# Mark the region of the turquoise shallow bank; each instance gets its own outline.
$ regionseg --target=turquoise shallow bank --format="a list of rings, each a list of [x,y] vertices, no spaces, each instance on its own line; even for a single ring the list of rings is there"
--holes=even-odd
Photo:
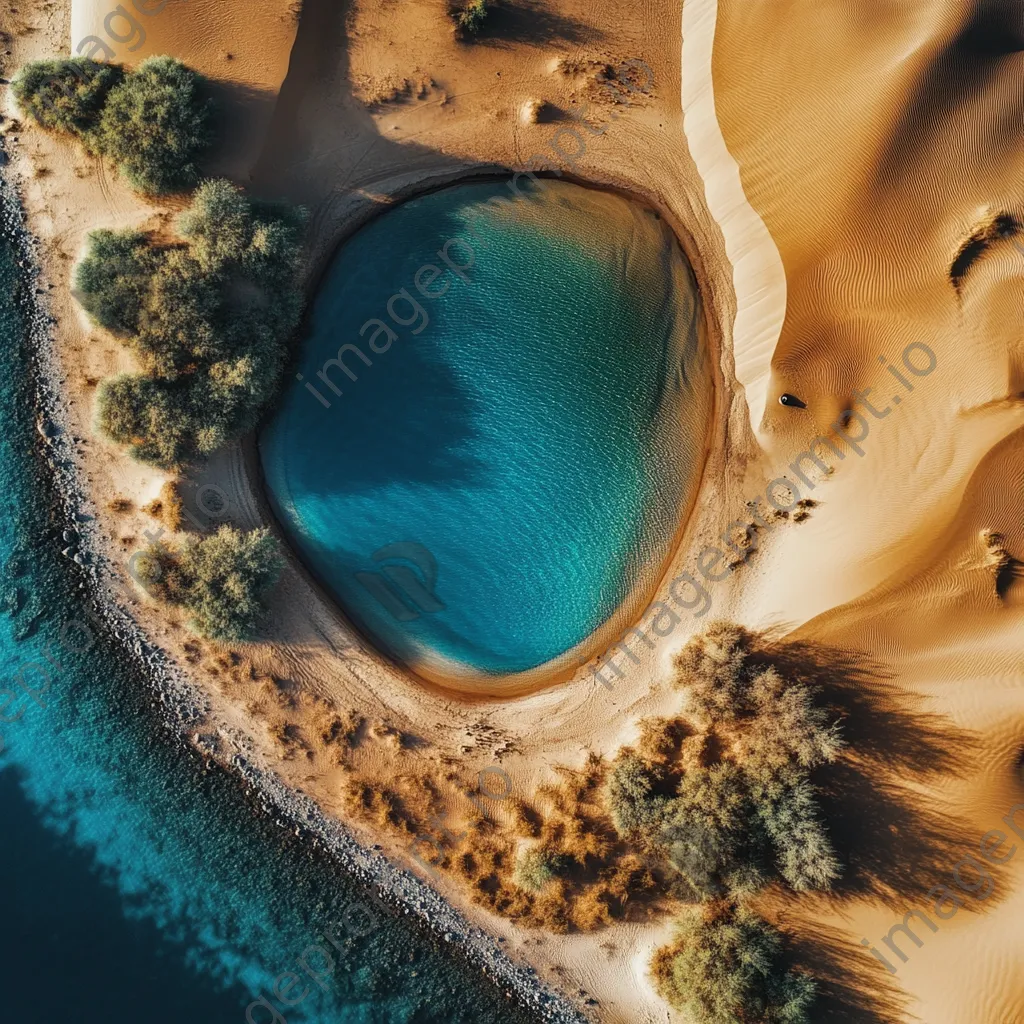
[[[356,622],[396,658],[429,674],[515,674],[548,663],[590,639],[599,628],[634,614],[665,566],[702,465],[711,390],[703,365],[698,300],[693,275],[672,232],[655,212],[627,198],[552,180],[529,187],[514,201],[504,181],[456,186],[403,203],[357,232],[338,252],[320,285],[296,376],[259,441],[267,488],[278,518],[307,565]]]
[[[4,1019],[25,1024],[379,1024],[524,1024],[530,1019],[473,970],[399,915],[376,909],[378,927],[346,938],[346,922],[367,920],[350,908],[366,908],[365,894],[327,857],[256,809],[232,774],[209,766],[166,734],[151,707],[148,689],[115,643],[65,627],[82,619],[85,597],[60,554],[62,525],[53,516],[52,484],[37,457],[28,340],[19,310],[32,287],[18,281],[12,253],[0,225],[0,656],[0,879],[3,885],[0,960]],[[298,957],[327,930],[340,939],[333,973],[314,950],[306,960],[322,978],[296,1006],[288,1007],[272,993],[276,978],[299,969]],[[43,667],[53,680],[39,697],[10,699],[19,678],[43,689]],[[12,224],[15,216],[0,194],[0,223]],[[284,988],[293,1003],[300,989]]]

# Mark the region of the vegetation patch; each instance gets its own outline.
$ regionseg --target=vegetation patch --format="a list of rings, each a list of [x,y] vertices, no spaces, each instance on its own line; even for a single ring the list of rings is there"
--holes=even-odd
[[[481,32],[489,16],[493,0],[467,0],[465,5],[455,11],[453,15],[456,26],[459,31],[470,36],[476,36]]]
[[[126,447],[135,459],[166,469],[178,469],[250,431],[276,391],[286,357],[286,345],[298,322],[303,299],[295,281],[299,271],[304,214],[284,206],[251,201],[227,181],[210,181],[198,188],[192,206],[178,218],[179,241],[165,243],[137,231],[96,231],[89,235],[87,254],[76,271],[75,289],[90,318],[129,346],[144,370],[103,380],[98,392],[98,425],[104,436]]]
[[[203,77],[172,57],[162,56],[145,59],[134,71],[84,58],[38,61],[23,66],[11,85],[19,108],[44,128],[68,133],[82,143],[89,152],[110,158],[133,188],[147,194],[162,194],[188,190],[200,180],[197,162],[212,142],[211,107]]]
[[[829,888],[841,873],[817,800],[815,772],[835,760],[843,749],[836,712],[823,703],[823,695],[801,677],[781,649],[763,636],[719,622],[688,644],[677,658],[672,682],[682,695],[677,716],[642,721],[639,741],[608,760],[592,753],[581,768],[558,767],[559,781],[539,787],[529,801],[518,795],[492,817],[446,822],[444,836],[437,832],[439,804],[424,801],[412,780],[398,779],[396,802],[355,811],[386,823],[401,806],[401,830],[410,836],[431,835],[430,865],[460,876],[477,902],[510,919],[557,933],[596,930],[624,920],[647,920],[668,912],[681,914],[676,940],[653,957],[651,972],[661,994],[697,1024],[806,1024],[815,992],[814,979],[790,966],[781,935],[750,908],[754,897],[770,885],[798,891]]]
[[[276,541],[265,528],[244,533],[229,526],[222,526],[215,534],[190,538],[177,548],[162,544],[153,545],[137,560],[136,575],[150,593],[169,603],[183,607],[190,614],[190,627],[204,637],[221,641],[242,641],[252,639],[265,609],[265,599],[283,567],[283,559]]]
[[[754,634],[720,622],[695,639],[677,657],[675,685],[687,692],[686,720],[647,722],[641,751],[623,750],[614,765],[607,790],[612,819],[618,832],[648,853],[664,859],[678,874],[688,898],[699,901],[751,892],[778,878],[795,890],[828,889],[841,871],[816,804],[810,771],[835,759],[843,745],[833,715],[817,704],[815,691],[798,680],[784,679],[770,662],[756,653]]]
[[[747,910],[734,908],[710,917],[698,910],[689,912],[680,919],[674,943],[656,952],[651,971],[660,994],[676,1009],[682,1011],[693,1024],[805,1024],[810,1021],[809,1010],[815,996],[814,980],[787,967],[779,935],[764,922]]]

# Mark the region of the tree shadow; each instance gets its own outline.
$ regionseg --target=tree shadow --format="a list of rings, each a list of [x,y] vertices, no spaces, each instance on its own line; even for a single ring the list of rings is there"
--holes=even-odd
[[[556,13],[547,8],[540,0],[503,0],[491,8],[481,33],[474,37],[471,45],[497,47],[519,44],[542,46],[557,42],[561,43],[580,44],[601,40],[605,35],[592,25]]]
[[[804,640],[786,641],[767,638],[752,658],[773,666],[786,678],[800,681],[816,689],[822,703],[838,714],[847,748],[838,761],[815,772],[814,783],[835,849],[846,869],[834,888],[835,898],[874,898],[904,912],[923,900],[934,884],[951,883],[950,873],[963,856],[978,845],[977,828],[954,816],[921,790],[939,779],[965,778],[976,759],[977,737],[940,715],[913,707],[922,698],[892,686],[893,675],[858,653]]]
[[[894,984],[885,968],[861,947],[851,946],[847,938],[836,930],[811,922],[800,922],[797,934],[787,936],[787,951],[794,961],[814,976],[817,986],[817,994],[813,1008],[815,1024],[904,1024],[907,1018],[908,997]]]

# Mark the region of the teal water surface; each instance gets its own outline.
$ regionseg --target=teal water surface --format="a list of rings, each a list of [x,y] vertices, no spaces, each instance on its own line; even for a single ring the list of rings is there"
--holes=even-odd
[[[320,284],[295,378],[261,437],[260,452],[270,499],[295,549],[348,613],[392,655],[419,668],[493,674],[517,673],[548,663],[581,643],[654,584],[670,552],[703,459],[711,386],[702,365],[694,277],[672,232],[652,210],[628,199],[562,182],[528,185],[515,200],[503,181],[460,185],[406,202],[374,220],[342,245]]]
[[[18,280],[11,247],[0,231],[0,645],[4,668],[0,692],[0,872],[3,888],[0,964],[4,1019],[25,1024],[249,1024],[309,1022],[313,1024],[524,1022],[528,1019],[469,967],[445,954],[427,935],[375,904],[329,859],[255,809],[232,774],[208,767],[160,727],[143,682],[101,631],[66,627],[83,619],[85,596],[60,555],[62,525],[54,518],[51,487],[38,460],[25,325],[13,297],[27,298],[30,287]],[[299,968],[298,958],[327,928],[339,941],[333,972],[315,953],[306,956],[322,983],[284,984],[291,1008],[274,996],[274,980]],[[16,689],[18,679],[37,692],[35,699]],[[368,905],[377,925],[366,929]],[[0,209],[2,219],[11,224],[12,210]]]

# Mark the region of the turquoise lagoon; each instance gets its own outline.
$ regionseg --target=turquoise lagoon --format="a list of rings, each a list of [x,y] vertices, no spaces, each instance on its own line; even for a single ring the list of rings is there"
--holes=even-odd
[[[291,543],[328,592],[388,654],[428,674],[505,675],[531,670],[578,648],[601,627],[636,615],[665,566],[702,468],[711,397],[694,276],[674,235],[654,211],[629,199],[565,182],[526,185],[515,199],[504,181],[463,184],[407,201],[373,220],[343,244],[327,269],[315,299],[295,377],[261,436],[260,451],[269,498]]]
[[[12,706],[3,692],[0,728],[0,971],[4,1019],[25,1024],[246,1024],[246,1012],[261,992],[289,1024],[517,1024],[528,1019],[486,981],[401,918],[378,914],[379,928],[346,942],[333,976],[290,1009],[271,993],[275,978],[297,968],[297,957],[328,928],[340,939],[367,896],[330,860],[256,809],[231,774],[205,766],[162,729],[143,680],[126,664],[119,646],[98,636],[92,647],[78,630],[61,636],[63,626],[81,618],[84,598],[60,554],[62,525],[53,518],[52,486],[35,454],[34,401],[28,371],[28,339],[12,298],[22,287],[0,226],[0,595],[0,648],[4,664],[2,691],[23,671],[32,683],[42,678],[30,663],[52,664],[52,685],[36,704],[24,697]],[[252,1024],[278,1020],[261,1005],[249,1011]],[[319,971],[324,963],[312,952],[308,961]],[[12,224],[13,211],[0,208],[0,217]]]

